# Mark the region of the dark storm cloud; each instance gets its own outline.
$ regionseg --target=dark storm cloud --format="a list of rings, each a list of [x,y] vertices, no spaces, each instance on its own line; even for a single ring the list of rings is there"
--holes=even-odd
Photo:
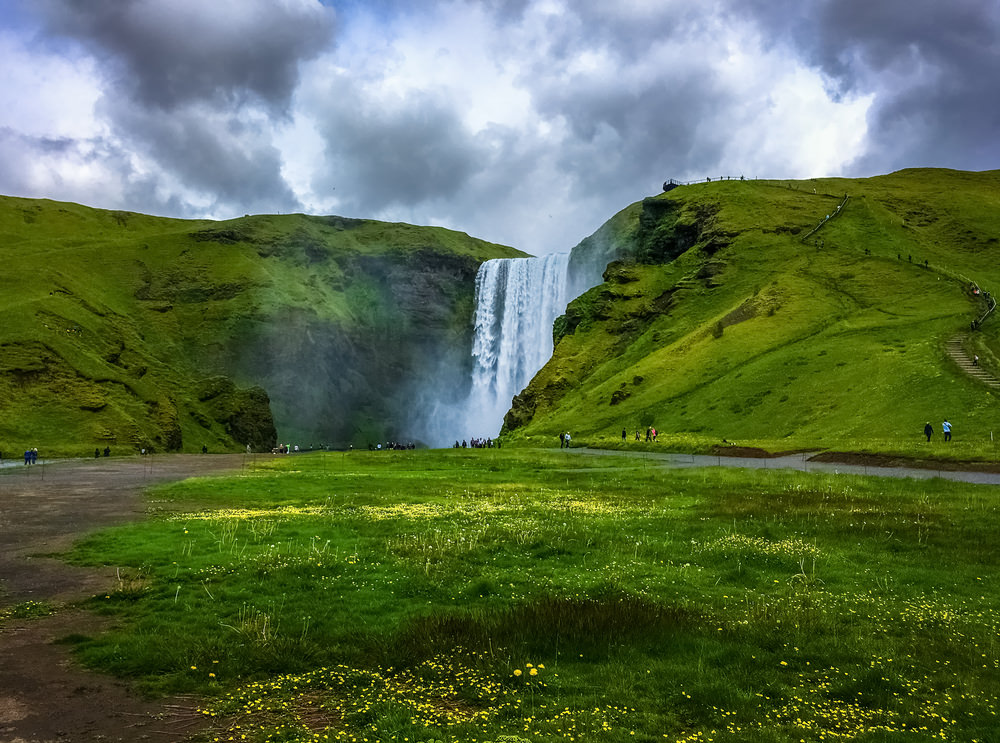
[[[879,0],[842,0],[806,5],[795,2],[732,2],[733,12],[749,14],[768,34],[793,48],[832,79],[840,93],[875,94],[870,117],[870,146],[855,166],[857,170],[875,172],[910,166],[928,165],[972,169],[996,168],[1000,159],[1000,146],[995,133],[1000,130],[1000,6],[993,0]]]
[[[178,202],[188,205],[180,213],[190,212],[192,203],[217,216],[254,211],[290,211],[300,206],[282,174],[282,156],[273,142],[274,123],[284,120],[299,79],[301,62],[315,57],[331,43],[333,29],[333,12],[307,0],[276,3],[268,0],[172,0],[44,0],[38,6],[51,32],[79,43],[96,60],[105,84],[97,112],[110,126],[115,139],[140,159],[141,177],[120,162],[115,165],[127,200],[149,206],[150,197],[175,211]],[[162,172],[161,184],[151,184],[148,173]]]
[[[111,118],[119,124],[119,130],[129,148],[142,151],[184,184],[185,188],[204,195],[213,201],[209,209],[215,213],[237,208],[245,212],[287,212],[298,208],[298,201],[281,176],[281,155],[271,142],[269,132],[195,107],[177,111],[168,117],[127,105],[110,112]]]
[[[715,121],[716,113],[725,107],[723,91],[714,91],[711,78],[694,73],[690,77],[668,81],[652,79],[630,91],[622,88],[602,90],[602,86],[577,85],[572,94],[562,97],[553,91],[540,102],[550,114],[565,117],[572,127],[574,136],[566,141],[557,158],[560,167],[582,191],[589,193],[610,189],[635,189],[639,184],[655,189],[656,174],[665,177],[677,175],[699,166],[712,172],[722,156],[727,134]]]
[[[670,47],[689,44],[692,38],[703,38],[706,19],[680,7],[677,11],[627,14],[606,3],[572,3],[565,14],[550,18],[547,25],[548,53],[522,74],[521,83],[530,91],[535,109],[547,120],[566,122],[571,136],[562,142],[556,162],[575,185],[586,192],[613,190],[624,198],[634,198],[637,183],[654,189],[658,176],[680,175],[694,169],[714,172],[721,158],[728,132],[718,120],[734,103],[731,92],[720,85],[711,64],[669,66],[649,60],[671,58]],[[573,64],[584,54],[595,53],[601,62],[578,69]],[[700,41],[692,50],[710,57],[715,53]]]
[[[142,105],[168,110],[194,100],[214,101],[229,105],[251,95],[273,107],[285,107],[297,82],[299,61],[314,57],[331,41],[333,30],[332,14],[316,5],[301,3],[274,3],[261,0],[198,2],[190,0],[166,3],[153,0],[45,0],[39,6],[53,32],[79,41],[113,67],[117,92]]]
[[[326,146],[331,170],[314,184],[319,193],[337,188],[337,196],[345,205],[371,213],[390,206],[406,206],[453,196],[484,163],[485,153],[476,136],[465,129],[454,104],[427,92],[412,92],[401,98],[372,97],[346,77],[333,81],[314,115]]]

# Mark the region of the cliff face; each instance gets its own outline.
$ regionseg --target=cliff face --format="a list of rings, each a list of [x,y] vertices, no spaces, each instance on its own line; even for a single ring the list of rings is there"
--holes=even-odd
[[[333,320],[310,307],[280,307],[275,313],[248,318],[238,334],[242,341],[233,350],[233,369],[242,377],[257,380],[270,394],[276,415],[288,437],[308,443],[331,442],[361,446],[380,441],[414,441],[430,427],[427,418],[433,411],[418,396],[428,388],[448,389],[456,398],[465,396],[470,377],[474,279],[480,262],[469,256],[437,253],[428,248],[402,255],[347,257],[342,263],[350,283],[347,319]]]
[[[332,217],[260,216],[222,222],[172,220],[45,201],[0,197],[0,294],[5,321],[0,327],[0,451],[36,446],[74,454],[100,449],[213,450],[251,447],[269,450],[279,440],[301,445],[355,445],[388,438],[412,438],[421,425],[412,395],[430,377],[458,389],[466,378],[475,271],[483,260],[521,253],[446,230]]]

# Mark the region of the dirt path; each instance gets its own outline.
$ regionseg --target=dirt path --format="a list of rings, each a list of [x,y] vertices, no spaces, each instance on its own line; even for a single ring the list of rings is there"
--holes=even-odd
[[[926,479],[938,478],[975,484],[1000,485],[1000,462],[971,462],[923,460],[910,460],[889,456],[843,452],[794,452],[771,454],[761,449],[738,447],[719,447],[716,453],[703,455],[683,454],[668,452],[578,448],[572,450],[573,455],[590,456],[627,456],[640,460],[649,465],[670,468],[725,467],[748,469],[789,470],[895,478]]]
[[[79,569],[47,556],[67,550],[79,536],[99,528],[140,518],[147,512],[141,492],[151,484],[193,476],[239,470],[244,462],[241,455],[176,455],[163,457],[83,460],[0,468],[0,609],[31,601],[43,601],[62,607],[52,616],[36,619],[0,622],[0,743],[73,743],[150,741],[154,743],[176,743],[197,730],[193,704],[181,700],[146,702],[115,679],[83,670],[74,664],[66,647],[53,642],[72,633],[92,633],[100,630],[106,620],[74,608],[72,604],[116,585],[114,570]]]

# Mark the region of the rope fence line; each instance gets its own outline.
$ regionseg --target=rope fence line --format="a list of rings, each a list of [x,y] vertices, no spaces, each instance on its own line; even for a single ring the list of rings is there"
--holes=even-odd
[[[742,174],[738,176],[725,175],[686,181],[670,178],[663,182],[662,190],[665,192],[677,187],[711,183],[736,181],[757,183],[802,191],[807,191],[805,184],[809,182],[783,179],[752,177]],[[816,188],[812,188],[813,195],[834,196],[828,193],[818,193]]]
[[[758,181],[758,178],[748,178],[744,175],[738,176],[720,176],[715,178],[707,177],[705,179],[686,181],[681,181],[671,178],[663,182],[663,191],[668,191],[676,187],[723,181]]]
[[[925,263],[925,267],[953,280],[963,284],[970,288],[974,296],[981,297],[986,303],[986,308],[979,317],[972,321],[971,326],[971,330],[977,330],[990,315],[996,310],[997,302],[994,296],[988,291],[982,289],[977,282],[960,273],[956,272],[944,267],[932,264]]]
[[[831,219],[839,215],[849,200],[849,196],[845,194],[841,202],[832,213],[826,215],[824,219],[819,222],[815,227],[803,236],[799,241],[803,243],[825,225]]]
[[[971,324],[973,330],[979,329],[988,317],[995,311],[997,304],[996,300],[990,292],[986,291],[982,294],[987,303],[987,308],[984,313]],[[975,285],[975,289],[979,290],[978,285]]]

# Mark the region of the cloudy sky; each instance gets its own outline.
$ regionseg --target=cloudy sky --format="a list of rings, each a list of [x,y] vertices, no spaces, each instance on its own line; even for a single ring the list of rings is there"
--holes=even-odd
[[[0,192],[178,217],[228,218],[249,213],[308,212],[442,225],[539,254],[569,249],[626,204],[658,192],[663,180],[725,175],[794,178],[829,175],[868,176],[917,165],[979,170],[1000,168],[1000,2],[996,0],[294,0],[0,0]]]

